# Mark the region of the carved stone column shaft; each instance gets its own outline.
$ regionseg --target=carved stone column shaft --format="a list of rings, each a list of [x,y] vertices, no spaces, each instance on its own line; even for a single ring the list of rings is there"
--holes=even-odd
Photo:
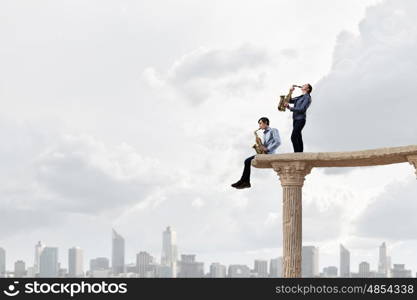
[[[300,186],[283,186],[283,264],[283,277],[287,278],[294,277],[301,277],[302,249],[302,191]]]
[[[302,162],[292,162],[290,163],[273,163],[272,165],[274,169],[279,175],[283,189],[283,277],[287,278],[296,277],[301,277],[301,267],[302,259],[301,255],[302,251],[302,188],[306,175],[310,173],[312,167]]]

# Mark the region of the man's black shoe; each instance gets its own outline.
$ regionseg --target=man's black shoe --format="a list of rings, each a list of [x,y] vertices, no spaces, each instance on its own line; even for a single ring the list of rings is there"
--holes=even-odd
[[[243,182],[235,188],[239,189],[250,188],[251,186],[252,185],[248,182]]]
[[[231,184],[232,187],[236,188],[243,183],[242,182],[240,179],[239,181],[238,181],[235,183]]]

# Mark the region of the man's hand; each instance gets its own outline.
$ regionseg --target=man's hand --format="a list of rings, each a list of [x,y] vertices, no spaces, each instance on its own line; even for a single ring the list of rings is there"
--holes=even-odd
[[[262,145],[262,148],[265,153],[269,152],[268,151],[268,148]]]
[[[287,104],[286,102],[285,107],[289,108],[290,106],[288,102]]]

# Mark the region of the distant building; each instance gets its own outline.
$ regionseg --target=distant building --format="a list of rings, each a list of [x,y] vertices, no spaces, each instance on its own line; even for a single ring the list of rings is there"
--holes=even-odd
[[[302,265],[301,269],[302,273],[302,277],[319,277],[319,251],[317,247],[313,246],[303,246],[302,249]]]
[[[110,277],[111,273],[109,259],[105,257],[98,257],[90,260],[90,264],[89,277],[97,278],[101,278]]]
[[[6,277],[6,253],[5,249],[0,247],[0,277]]]
[[[181,255],[181,259],[179,262],[179,268],[178,277],[187,278],[200,278],[204,277],[204,263],[202,262],[196,262],[195,259],[195,255]]]
[[[387,248],[385,242],[383,242],[379,248],[379,252],[378,269],[378,277],[389,277],[390,269],[391,268],[390,263],[390,259],[388,255],[387,257]]]
[[[226,266],[219,263],[212,263],[210,266],[209,278],[222,278],[226,277]]]
[[[90,272],[97,271],[101,271],[110,269],[109,268],[109,259],[105,257],[98,257],[94,259],[91,259],[90,262]]]
[[[264,278],[268,277],[268,261],[266,260],[255,260],[254,263],[254,273],[256,273],[256,276],[260,278]]]
[[[136,255],[136,272],[138,273],[138,277],[143,278],[148,277],[156,277],[156,274],[157,270],[154,257],[149,254],[148,252],[142,251]]]
[[[177,244],[176,233],[169,225],[163,233],[162,244],[161,265],[169,267],[170,268],[164,268],[165,275],[168,277],[176,277],[177,273],[177,265],[178,255]]]
[[[156,270],[157,268],[157,277],[160,278],[173,278],[172,269],[172,267],[171,266],[163,265],[157,265]]]
[[[14,267],[14,276],[17,277],[25,277],[27,275],[26,266],[25,262],[23,260],[19,260],[15,262]]]
[[[58,277],[67,277],[68,273],[68,269],[67,268],[63,268],[59,267],[58,272]]]
[[[350,266],[350,253],[341,243],[340,245],[340,277],[342,277],[346,278],[351,277]]]
[[[330,278],[339,276],[338,275],[338,268],[335,266],[330,266],[323,268],[323,272],[322,277]]]
[[[394,278],[407,278],[412,277],[411,272],[411,270],[409,270],[405,269],[405,265],[403,264],[394,264],[392,269],[391,270],[391,276]]]
[[[130,263],[132,264],[127,264],[125,268],[126,269],[125,272],[129,274],[130,274],[130,276],[138,277],[138,269],[136,263]],[[133,274],[135,275],[132,275]]]
[[[251,275],[251,271],[249,267],[245,265],[229,265],[228,270],[228,277],[233,278],[249,278]]]
[[[39,277],[58,277],[59,273],[58,256],[58,248],[54,247],[44,247],[42,253],[41,251],[40,260],[40,268]]]
[[[271,259],[270,261],[270,265],[269,269],[270,269],[269,277],[274,278],[280,278],[284,275],[282,273],[283,269],[282,266],[283,260],[282,262],[282,257],[277,257],[279,258]]]
[[[98,270],[90,271],[89,273],[89,277],[96,278],[106,278],[111,277],[111,270],[109,269],[100,269],[102,270]]]
[[[36,272],[35,274],[35,269],[32,265],[32,267],[27,267],[26,273],[26,277],[29,278],[33,278],[37,276]]]
[[[370,268],[370,264],[368,262],[364,261],[359,264],[359,272],[358,274],[360,278],[367,278],[372,277],[371,274]]]
[[[387,265],[388,269],[387,273],[387,277],[391,277],[391,271],[392,265],[391,260],[391,256],[387,256]]]
[[[121,273],[116,276],[116,277],[123,278],[137,278],[137,273],[135,272],[124,272],[126,273]],[[135,269],[135,265],[130,266],[134,269]],[[128,265],[127,267],[129,267]]]
[[[83,277],[84,275],[83,260],[83,252],[81,248],[77,247],[73,247],[68,250],[68,276],[71,277]]]
[[[113,229],[112,232],[112,274],[117,275],[125,272],[125,242],[124,238]]]
[[[159,264],[158,263],[154,261],[145,268],[144,278],[153,278],[157,277],[158,268]]]
[[[39,274],[40,270],[40,257],[42,252],[45,247],[45,246],[41,241],[37,241],[39,242],[35,245],[34,262],[34,270],[35,274]]]

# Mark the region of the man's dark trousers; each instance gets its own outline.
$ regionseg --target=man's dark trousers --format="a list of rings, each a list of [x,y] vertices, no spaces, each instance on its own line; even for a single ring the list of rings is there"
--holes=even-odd
[[[251,164],[251,161],[254,159],[255,155],[250,157],[249,157],[245,160],[244,165],[244,170],[241,179],[242,182],[245,182],[250,183]]]
[[[302,119],[298,120],[293,120],[293,129],[291,137],[291,140],[293,144],[294,152],[303,152],[303,145],[302,134],[301,132],[306,122],[306,120],[305,119]]]

